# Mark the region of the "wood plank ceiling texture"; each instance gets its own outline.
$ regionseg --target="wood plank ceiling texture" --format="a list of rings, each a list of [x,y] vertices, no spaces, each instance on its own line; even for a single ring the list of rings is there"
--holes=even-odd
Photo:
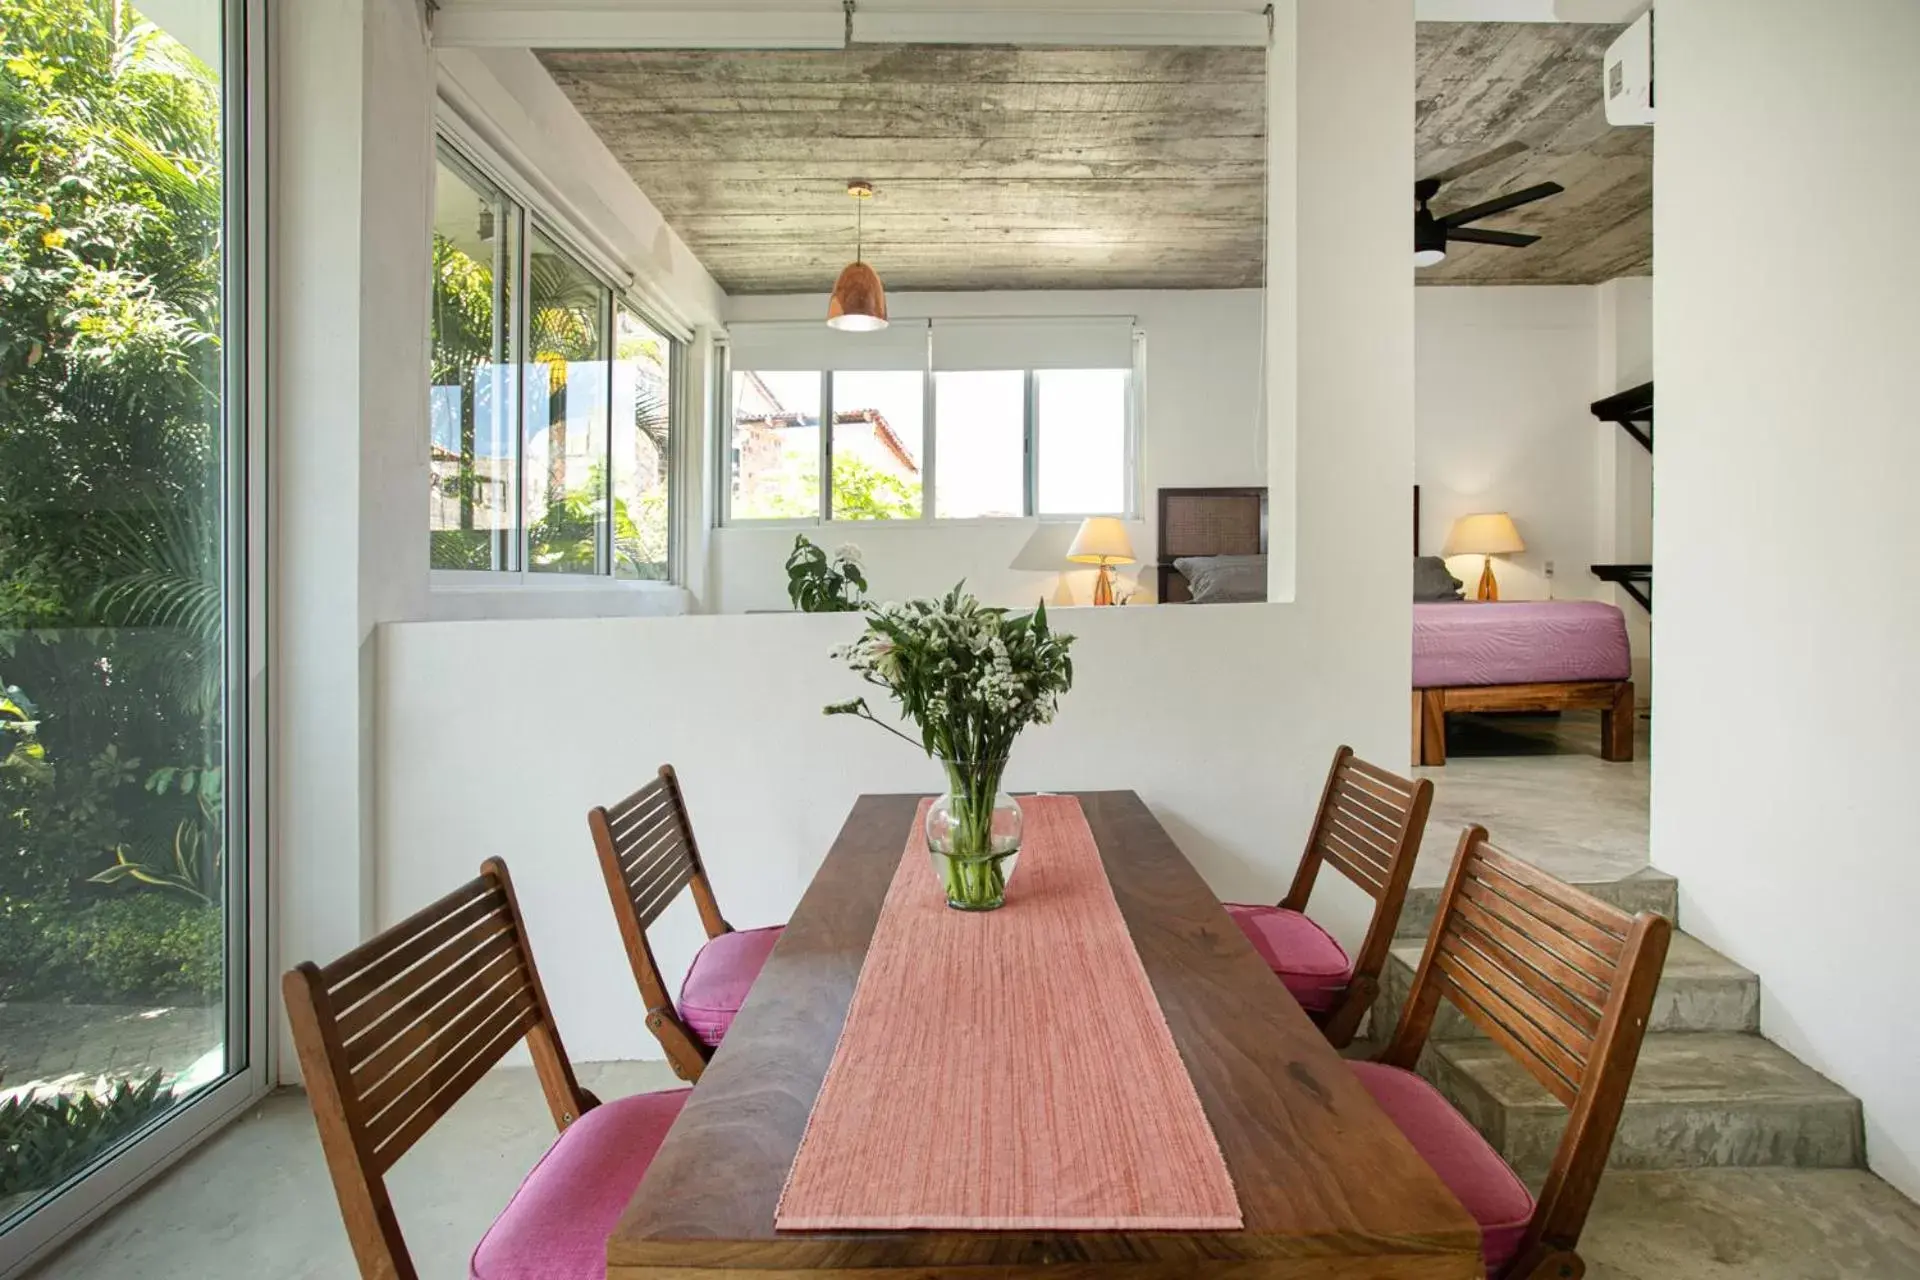
[[[1044,48],[859,45],[832,51],[540,51],[554,79],[723,288],[732,294],[825,293],[853,252],[854,203],[844,193],[848,178],[871,179],[878,193],[865,210],[866,254],[892,290],[1223,288],[1259,286],[1263,278],[1265,110],[1264,50],[1241,48]],[[1587,283],[1646,270],[1651,260],[1651,131],[1607,129],[1601,109],[1599,57],[1617,28],[1524,24],[1422,24],[1419,31],[1418,152],[1422,173],[1519,137],[1535,151],[1455,183],[1435,204],[1442,212],[1515,187],[1553,178],[1569,193],[1488,223],[1548,237],[1526,251],[1464,246],[1420,278],[1427,283]]]

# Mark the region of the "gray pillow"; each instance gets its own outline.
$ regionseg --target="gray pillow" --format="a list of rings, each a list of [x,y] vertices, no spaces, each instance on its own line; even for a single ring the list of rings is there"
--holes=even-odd
[[[1235,555],[1227,556],[1177,558],[1173,564],[1188,582],[1193,603],[1203,604],[1247,602],[1264,602],[1267,598],[1267,555]]]
[[[1455,601],[1463,598],[1464,584],[1450,573],[1442,557],[1432,556],[1416,556],[1414,561],[1413,600],[1419,602]]]

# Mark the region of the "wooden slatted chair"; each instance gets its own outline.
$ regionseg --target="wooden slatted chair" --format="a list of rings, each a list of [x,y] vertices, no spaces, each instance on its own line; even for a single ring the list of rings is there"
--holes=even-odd
[[[721,914],[695,840],[677,774],[666,764],[653,781],[611,807],[590,810],[588,822],[630,965],[647,1008],[646,1023],[664,1049],[670,1064],[681,1079],[696,1082],[728,1029],[781,934],[781,925],[736,932]],[[683,983],[678,1004],[670,997],[647,940],[647,930],[683,890],[690,890],[709,940],[699,951]]]
[[[385,1187],[384,1174],[517,1043],[526,1040],[560,1136],[474,1251],[470,1271],[475,1280],[585,1280],[604,1276],[606,1240],[688,1095],[687,1089],[640,1095],[602,1104],[578,1083],[555,1028],[504,863],[489,859],[479,877],[325,967],[305,962],[284,975],[283,991],[304,1080],[352,1248],[365,1280],[413,1280],[417,1276]]]
[[[1397,1030],[1377,1063],[1352,1063],[1365,1086],[1481,1224],[1488,1275],[1496,1280],[1578,1280],[1585,1268],[1575,1250],[1621,1116],[1670,940],[1671,923],[1653,912],[1631,916],[1496,849],[1477,825],[1464,831],[1435,923]],[[1448,999],[1570,1110],[1569,1121],[1537,1200],[1479,1133],[1415,1072],[1441,998]]]
[[[1349,1045],[1378,994],[1380,978],[1399,920],[1431,805],[1432,783],[1406,780],[1357,758],[1349,747],[1341,746],[1335,753],[1311,832],[1289,894],[1276,906],[1228,904],[1227,909],[1253,945],[1337,1049]],[[1337,941],[1304,914],[1321,866],[1329,864],[1375,900],[1374,913],[1357,958],[1350,959]]]

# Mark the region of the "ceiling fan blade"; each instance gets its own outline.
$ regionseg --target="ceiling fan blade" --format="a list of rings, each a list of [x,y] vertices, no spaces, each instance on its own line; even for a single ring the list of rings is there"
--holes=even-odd
[[[1448,228],[1454,228],[1564,192],[1564,187],[1554,182],[1547,182],[1498,197],[1480,204],[1440,216],[1439,221]]]
[[[1530,246],[1542,238],[1536,235],[1467,227],[1446,229],[1446,238],[1449,243],[1475,243],[1519,248]]]
[[[1443,185],[1527,151],[1530,145],[1522,141],[1514,140],[1494,149],[1457,164],[1449,168],[1428,176],[1429,180]]]

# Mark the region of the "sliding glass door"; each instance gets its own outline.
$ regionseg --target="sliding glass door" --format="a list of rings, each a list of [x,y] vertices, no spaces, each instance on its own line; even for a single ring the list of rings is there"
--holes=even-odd
[[[247,428],[256,420],[246,247],[249,28],[244,5],[207,0],[0,0],[0,512],[0,1232],[0,1274],[51,1242],[256,1091],[259,1084],[253,922],[259,917],[248,804],[257,629],[248,606],[261,539]]]

